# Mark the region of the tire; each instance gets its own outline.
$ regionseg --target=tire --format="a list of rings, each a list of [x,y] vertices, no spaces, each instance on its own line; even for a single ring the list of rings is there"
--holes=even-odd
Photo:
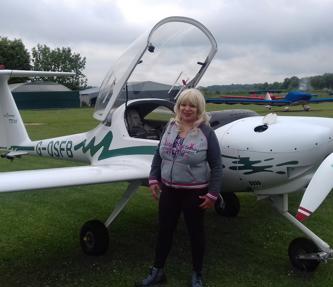
[[[108,231],[104,224],[98,220],[92,220],[85,223],[82,227],[80,233],[80,243],[82,251],[87,255],[92,256],[99,256],[105,254],[108,248],[109,244],[109,236]]]
[[[312,253],[316,253],[320,251],[316,245],[315,246],[314,242],[306,238],[301,237],[293,240],[290,244],[288,249],[288,253],[290,261],[293,267],[298,270],[305,272],[311,272],[315,271],[321,261],[314,259],[301,259],[300,260],[299,255],[304,255]]]
[[[221,193],[217,201],[215,203],[215,210],[219,215],[227,217],[236,217],[238,214],[240,210],[240,203],[238,197],[233,193]]]

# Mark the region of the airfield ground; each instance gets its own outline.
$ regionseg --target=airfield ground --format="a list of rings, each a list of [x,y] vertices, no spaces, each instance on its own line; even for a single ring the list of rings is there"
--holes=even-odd
[[[94,218],[105,220],[126,187],[125,183],[118,183],[16,193],[0,194],[0,287],[7,287],[59,287],[79,287],[133,286],[133,282],[145,275],[152,260],[157,226],[157,207],[146,188],[142,187],[113,224],[110,234],[110,249],[104,257],[88,257],[81,252],[79,241],[79,230],[84,222]],[[273,210],[267,201],[257,201],[252,194],[239,194],[241,209],[239,216],[231,219],[220,217],[212,210],[207,213],[206,221],[208,242],[204,275],[207,287],[220,286],[236,287],[263,286],[286,287],[333,286],[333,262],[321,264],[314,274],[305,274],[294,271],[289,262],[287,251],[289,242],[302,234]],[[23,111],[22,115],[32,140],[81,132],[92,128],[98,123],[92,119],[93,109],[84,108],[80,109]],[[166,270],[170,287],[187,286],[191,272],[189,242],[183,222],[180,221]],[[321,207],[307,222],[307,226],[333,246],[333,195],[331,194]],[[56,160],[24,157],[12,162],[4,159],[0,160],[0,171],[72,166],[77,163]],[[294,112],[281,112],[284,108],[272,108],[279,115],[299,115],[333,117],[333,104],[312,105],[313,111],[303,112],[300,107],[293,107]],[[263,106],[241,106],[209,105],[208,110],[239,108],[253,109],[262,114],[269,113]],[[290,210],[294,215],[300,199],[300,195],[291,195],[290,200]]]

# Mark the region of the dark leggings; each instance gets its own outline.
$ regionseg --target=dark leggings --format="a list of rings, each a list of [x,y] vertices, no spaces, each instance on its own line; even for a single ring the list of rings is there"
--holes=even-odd
[[[175,189],[164,186],[162,186],[162,191],[159,202],[159,226],[154,266],[158,268],[163,268],[168,255],[172,246],[173,234],[182,211],[183,213],[185,221],[189,234],[191,243],[192,259],[193,271],[200,273],[202,269],[205,244],[204,221],[204,210],[199,207],[202,201],[203,200],[198,197],[207,193],[207,191],[202,189],[201,190]]]

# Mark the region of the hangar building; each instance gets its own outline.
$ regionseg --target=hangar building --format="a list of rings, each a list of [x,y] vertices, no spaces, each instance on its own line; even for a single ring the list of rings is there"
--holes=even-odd
[[[11,84],[10,83],[9,87],[12,93],[16,103],[19,109],[34,109],[57,108],[68,108],[79,107],[79,91],[73,91],[62,85],[57,83],[44,81],[31,82]]]

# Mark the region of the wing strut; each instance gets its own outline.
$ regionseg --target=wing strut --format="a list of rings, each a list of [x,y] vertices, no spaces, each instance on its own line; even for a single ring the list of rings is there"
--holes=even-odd
[[[126,205],[130,199],[138,189],[142,183],[141,180],[137,180],[129,183],[129,184],[126,191],[124,193],[122,197],[118,202],[116,206],[111,214],[105,223],[106,228],[109,228],[112,223],[123,209]]]
[[[104,254],[107,252],[109,245],[109,234],[108,230],[113,222],[126,205],[129,200],[138,189],[142,182],[141,180],[135,180],[130,182],[127,189],[109,217],[104,224],[104,223],[96,219],[88,221],[82,226],[80,233],[80,244],[82,249],[85,254],[95,256],[99,256]]]

